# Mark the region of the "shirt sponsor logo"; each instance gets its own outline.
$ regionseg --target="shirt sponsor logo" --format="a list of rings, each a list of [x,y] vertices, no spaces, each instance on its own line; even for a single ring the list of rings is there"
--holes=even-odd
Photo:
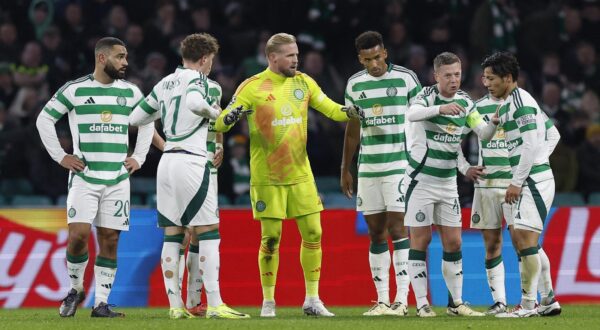
[[[489,141],[485,146],[485,148],[490,149],[505,149],[507,148],[507,144],[505,140],[501,139],[503,140],[497,140]]]
[[[286,126],[291,125],[302,124],[302,117],[285,117],[287,118],[279,119],[274,119],[272,122],[272,126]]]
[[[507,142],[506,143],[508,151],[512,151],[512,150],[520,145],[519,140],[515,140]]]
[[[433,140],[437,142],[452,143],[457,143],[461,141],[461,136],[459,135],[453,135],[441,133],[438,133],[433,136]]]
[[[454,134],[456,132],[457,128],[457,126],[452,123],[448,123],[445,129],[446,132],[450,134]]]
[[[293,111],[291,106],[288,102],[281,107],[280,111],[283,116],[291,116]]]
[[[529,124],[535,123],[536,121],[535,115],[531,114],[527,114],[529,115],[524,115],[516,119],[516,121],[519,127],[525,126]]]
[[[379,116],[383,114],[383,106],[380,104],[375,104],[374,106],[373,104],[372,110],[374,115]]]
[[[124,133],[123,128],[124,127],[120,125],[106,124],[94,124],[89,127],[89,131],[92,132],[96,132],[101,133],[105,132],[114,133]]]
[[[106,123],[107,122],[111,122],[112,120],[112,113],[109,111],[103,111],[100,116],[101,121]]]
[[[365,125],[368,126],[375,126],[382,125],[395,124],[396,122],[396,118],[395,116],[392,116],[388,117],[384,117],[368,118],[364,120]]]

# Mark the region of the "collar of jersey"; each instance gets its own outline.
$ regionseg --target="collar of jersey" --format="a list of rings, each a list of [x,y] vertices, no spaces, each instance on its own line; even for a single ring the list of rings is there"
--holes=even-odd
[[[264,72],[265,72],[265,76],[269,78],[274,81],[280,82],[284,81],[287,77],[284,76],[276,73],[267,68]]]

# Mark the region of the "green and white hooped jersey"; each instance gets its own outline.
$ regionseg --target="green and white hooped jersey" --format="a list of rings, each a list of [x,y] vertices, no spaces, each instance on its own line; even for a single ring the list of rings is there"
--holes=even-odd
[[[214,128],[215,122],[213,119],[209,123],[207,138],[207,159],[211,164],[211,169],[210,167],[211,174],[217,173],[217,169],[212,166],[212,162],[214,158],[216,149],[216,135],[217,133]],[[222,89],[220,85],[215,81],[208,79],[208,87],[209,85],[208,94],[211,101],[217,103],[215,104],[220,104],[222,96]]]
[[[164,150],[181,149],[198,155],[207,156],[207,138],[209,119],[196,115],[186,108],[186,99],[189,92],[196,91],[208,100],[208,92],[209,88],[207,78],[197,71],[179,66],[175,72],[167,76],[157,83],[150,94],[140,103],[140,107],[147,113],[161,119],[166,140]]]
[[[405,148],[405,117],[409,102],[421,90],[421,86],[415,73],[403,67],[388,63],[388,71],[380,77],[373,77],[365,70],[358,72],[349,79],[346,87],[345,100],[346,105],[359,105],[365,112],[366,119],[361,122],[361,134],[360,153],[358,159],[358,177],[381,177],[404,174],[408,163]]]
[[[128,137],[129,115],[138,103],[143,100],[143,95],[137,86],[125,80],[118,79],[109,84],[103,84],[99,82],[91,74],[68,82],[59,89],[43,109],[56,122],[64,115],[68,113],[69,123],[73,141],[73,154],[83,160],[86,166],[84,170],[76,174],[86,181],[93,184],[114,185],[130,177],[123,164],[128,154]]]
[[[511,168],[508,158],[508,152],[505,139],[505,133],[502,125],[498,125],[496,132],[492,139],[489,141],[482,140],[478,138],[479,146],[479,156],[478,165],[487,167],[485,170],[486,174],[481,181],[474,182],[476,187],[504,188],[508,187],[512,178]],[[495,100],[488,95],[475,102],[475,107],[487,124],[495,114],[497,109],[503,102],[503,100]]]
[[[439,115],[422,121],[409,122],[407,133],[408,157],[409,163],[407,173],[411,179],[432,185],[443,183],[443,184],[456,185],[457,165],[458,153],[463,132],[470,122],[469,118],[480,116],[475,110],[474,104],[468,94],[459,89],[453,98],[446,98],[440,94],[437,85],[433,85],[424,88],[411,103],[411,105],[420,105],[424,107],[437,106],[455,102],[463,107],[467,113],[454,116]]]
[[[486,174],[481,181],[476,182],[475,186],[481,188],[507,188],[510,184],[512,175],[507,146],[505,139],[505,132],[502,125],[499,125],[493,138],[489,141],[478,139],[479,145],[479,156],[478,165],[486,167]],[[483,120],[488,123],[494,115],[497,109],[504,101],[491,98],[488,94],[476,102],[476,109],[481,115]],[[547,130],[554,126],[552,120],[548,118],[546,114],[541,111],[545,124],[545,129]]]
[[[549,163],[549,152],[546,141],[547,117],[543,112],[533,97],[526,91],[517,87],[510,94],[503,103],[499,111],[500,123],[504,129],[506,143],[508,151],[508,160],[514,174],[520,162],[523,140],[523,133],[534,130],[538,137],[539,141],[544,141],[541,145],[535,147],[535,155],[532,168],[529,173],[529,177],[535,182],[540,182],[554,178]],[[527,181],[522,184],[526,185]]]

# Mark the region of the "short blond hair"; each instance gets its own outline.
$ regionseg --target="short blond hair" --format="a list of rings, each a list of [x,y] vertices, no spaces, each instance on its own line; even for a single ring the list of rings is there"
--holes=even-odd
[[[267,56],[267,58],[270,53],[276,52],[278,51],[280,46],[293,43],[296,43],[296,39],[293,35],[285,33],[278,33],[272,36],[271,36],[267,42],[265,49],[265,52]]]

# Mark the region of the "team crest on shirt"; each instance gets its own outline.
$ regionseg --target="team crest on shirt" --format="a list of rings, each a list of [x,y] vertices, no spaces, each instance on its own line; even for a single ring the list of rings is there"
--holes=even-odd
[[[258,202],[257,200],[255,207],[258,212],[261,212],[265,210],[266,208],[266,203],[264,201],[260,200]]]
[[[457,126],[452,123],[448,123],[445,129],[447,133],[452,134],[454,134],[456,132],[457,128]]]
[[[72,207],[71,207],[68,212],[68,216],[71,218],[75,217],[76,213],[76,210]]]
[[[295,89],[294,92],[294,96],[299,100],[303,100],[304,98],[304,91],[300,89]]]
[[[476,212],[472,215],[471,222],[475,223],[479,223],[481,219],[479,214]]]
[[[112,112],[110,111],[102,111],[100,118],[102,122],[106,122],[105,123],[113,121],[112,120]]]
[[[121,106],[125,106],[127,102],[125,97],[121,96],[118,96],[117,99],[117,104]]]
[[[380,104],[374,104],[372,108],[373,113],[374,115],[379,116],[383,114],[383,106]]]
[[[361,197],[357,197],[357,206],[361,206],[363,202],[362,198]]]
[[[416,220],[419,222],[423,222],[425,220],[426,216],[423,212],[419,210],[419,211],[416,215]]]
[[[288,102],[281,107],[280,111],[283,116],[291,116],[293,111],[291,106]]]
[[[396,87],[388,87],[386,90],[386,94],[388,97],[392,97],[396,96],[398,92]]]
[[[504,127],[498,127],[495,134],[494,139],[504,139],[505,137],[505,132],[503,128]]]

